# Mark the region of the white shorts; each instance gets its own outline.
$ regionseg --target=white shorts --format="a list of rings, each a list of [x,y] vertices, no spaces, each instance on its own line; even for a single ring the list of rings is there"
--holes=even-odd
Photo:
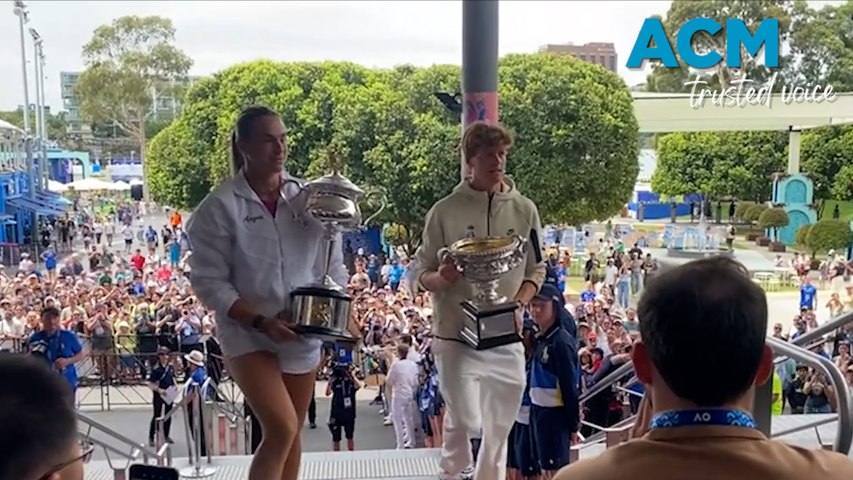
[[[293,375],[299,375],[309,373],[318,367],[321,359],[321,353],[322,341],[316,338],[306,337],[300,337],[299,339],[278,344],[261,332],[245,328],[227,317],[223,319],[217,318],[218,337],[222,348],[223,354],[226,358],[234,358],[257,351],[265,351],[277,354],[281,372]]]

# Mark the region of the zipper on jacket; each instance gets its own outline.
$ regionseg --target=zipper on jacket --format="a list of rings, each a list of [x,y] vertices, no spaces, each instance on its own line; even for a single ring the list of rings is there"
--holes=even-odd
[[[486,221],[487,231],[486,236],[491,236],[491,208],[494,196],[493,192],[488,193],[487,213],[487,217]]]

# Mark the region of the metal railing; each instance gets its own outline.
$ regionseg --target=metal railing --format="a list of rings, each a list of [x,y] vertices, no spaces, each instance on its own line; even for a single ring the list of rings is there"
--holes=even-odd
[[[838,427],[834,444],[834,450],[847,454],[853,446],[853,400],[850,396],[843,374],[831,361],[807,349],[816,344],[827,334],[835,331],[853,322],[853,312],[848,312],[788,342],[768,336],[766,341],[778,355],[795,358],[823,372],[831,381],[839,395],[838,410],[838,418],[832,420],[822,419],[771,435],[769,426],[771,407],[772,382],[768,381],[763,385],[758,386],[753,411],[760,428],[768,437],[777,437],[816,427],[838,421]],[[615,384],[633,372],[633,362],[629,360],[617,368],[579,396],[579,405],[583,406],[588,400],[606,390],[613,388]],[[632,415],[607,428],[587,422],[582,423],[599,431],[583,440],[583,445],[599,443],[605,441],[609,433],[620,432],[633,425],[636,415]],[[841,397],[845,396],[843,407]],[[635,381],[633,377],[629,382]]]
[[[840,370],[831,360],[797,346],[773,337],[769,337],[766,342],[777,352],[800,361],[823,373],[833,384],[837,399],[838,425],[833,450],[847,454],[853,444],[853,403],[851,403],[851,396],[843,374]]]
[[[86,426],[80,433],[86,441],[104,450],[108,465],[114,472],[114,480],[124,480],[126,472],[130,465],[141,460],[146,464],[150,458],[154,458],[159,466],[171,466],[171,456],[170,445],[165,444],[155,450],[125,436],[82,413],[77,412],[78,423]],[[110,441],[92,436],[93,431],[97,431],[109,437]],[[121,465],[115,464],[111,453],[124,459],[125,463]],[[120,446],[116,446],[116,441]],[[126,448],[122,450],[121,446]]]

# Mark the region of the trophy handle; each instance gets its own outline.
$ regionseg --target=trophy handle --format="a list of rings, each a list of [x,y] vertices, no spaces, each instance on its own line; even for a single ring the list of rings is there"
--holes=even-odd
[[[299,195],[300,195],[305,192],[306,188],[299,182],[297,180],[291,179],[284,179],[282,185],[283,186],[289,184],[295,184],[299,191]]]
[[[513,253],[513,261],[516,266],[522,263],[526,260],[527,255],[527,251],[529,247],[529,243],[528,239],[520,235],[515,235],[516,239],[519,243],[517,249]]]
[[[443,247],[438,250],[437,255],[439,263],[443,264],[449,261],[453,261],[455,264],[455,259],[450,251],[447,247]]]
[[[374,190],[369,192],[365,195],[364,200],[368,200],[372,197],[378,196],[380,200],[380,208],[370,216],[361,223],[365,226],[382,213],[387,206],[387,197],[385,193],[379,190]]]

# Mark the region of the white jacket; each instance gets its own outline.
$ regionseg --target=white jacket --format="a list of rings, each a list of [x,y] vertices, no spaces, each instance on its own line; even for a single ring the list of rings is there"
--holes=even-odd
[[[244,175],[239,173],[204,198],[190,219],[186,229],[193,254],[190,258],[192,269],[191,282],[195,293],[202,303],[215,311],[223,353],[230,357],[259,350],[275,351],[285,345],[277,346],[264,334],[240,325],[226,314],[238,296],[247,301],[262,315],[273,316],[290,307],[290,292],[296,288],[320,280],[324,269],[323,227],[304,211],[305,197],[294,183],[284,183],[274,219],[248,184]],[[340,286],[346,286],[349,277],[343,262],[342,243],[339,234],[330,264],[330,275]],[[299,341],[309,347],[315,344],[319,353],[319,340],[303,338]],[[302,183],[297,178],[285,177]]]

